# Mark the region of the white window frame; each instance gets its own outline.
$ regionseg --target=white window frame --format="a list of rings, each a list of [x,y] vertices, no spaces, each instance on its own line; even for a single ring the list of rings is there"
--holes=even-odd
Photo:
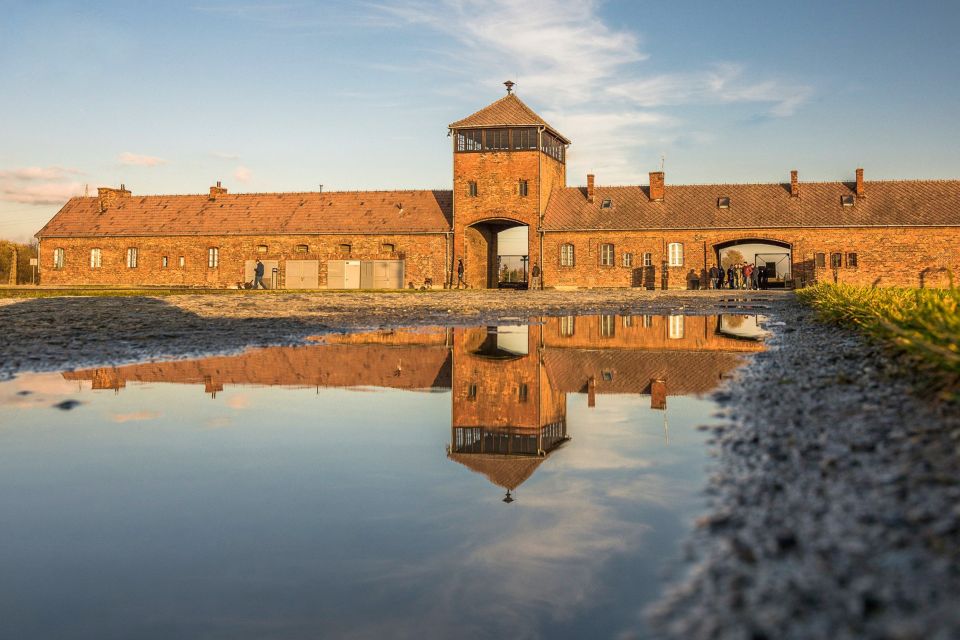
[[[615,262],[615,251],[613,243],[602,243],[600,246],[600,266],[614,266]]]
[[[573,243],[565,243],[561,245],[560,254],[560,266],[569,267],[575,266],[575,249]]]
[[[669,315],[669,324],[668,335],[669,339],[681,339],[684,337],[685,321],[685,316],[681,315]]]
[[[126,260],[127,268],[137,268],[138,264],[138,249],[135,247],[128,247],[126,255]]]
[[[668,245],[668,265],[672,267],[681,267],[684,265],[683,244],[675,242]]]
[[[165,269],[169,268],[169,257],[167,256],[162,256],[161,261],[161,268]]]
[[[65,262],[65,250],[62,248],[55,248],[53,254],[53,268],[57,270],[64,268]]]
[[[99,248],[92,248],[90,251],[90,269],[98,269],[102,267],[102,250]]]
[[[185,256],[179,256],[178,261],[178,265],[180,269],[185,268]]]
[[[208,268],[218,268],[219,264],[219,247],[208,247]]]
[[[643,266],[648,267],[653,266],[652,256],[652,252],[644,252],[643,255]]]
[[[612,314],[601,314],[600,319],[600,337],[609,338],[615,337],[616,333],[616,315]]]
[[[633,254],[630,252],[623,252],[622,255],[622,267],[633,267]]]
[[[575,335],[576,317],[571,315],[570,315],[560,317],[560,335],[564,337],[569,337]]]

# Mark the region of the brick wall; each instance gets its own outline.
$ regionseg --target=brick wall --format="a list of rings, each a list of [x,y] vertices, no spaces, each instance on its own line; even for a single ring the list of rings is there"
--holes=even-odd
[[[557,317],[543,319],[542,331],[544,348],[610,349],[694,351],[755,352],[763,349],[762,343],[736,339],[718,333],[718,316],[679,316],[674,321],[679,323],[671,334],[670,319],[666,316],[606,316],[614,321],[604,326],[603,315],[573,317],[572,321]]]
[[[544,286],[613,287],[634,287],[686,289],[691,278],[704,278],[707,270],[716,260],[715,244],[743,239],[772,240],[792,245],[792,273],[797,282],[834,281],[861,285],[933,287],[946,285],[948,270],[960,275],[960,227],[928,228],[785,229],[621,232],[547,232],[544,238]],[[684,263],[682,267],[668,267],[667,245],[674,242],[683,243]],[[575,246],[575,266],[560,267],[560,246],[568,242]],[[600,244],[614,244],[614,266],[600,266]],[[830,268],[830,253],[843,253],[843,266],[836,270]],[[644,252],[652,253],[653,267],[647,270],[641,265]],[[815,253],[826,253],[826,268],[816,268]],[[621,256],[625,252],[633,253],[633,266],[624,268]],[[857,267],[847,267],[847,253],[857,253]]]
[[[244,279],[244,265],[247,260],[280,260],[280,287],[285,275],[285,260],[320,260],[320,287],[326,287],[327,260],[346,259],[405,259],[405,280],[419,286],[429,276],[438,288],[444,282],[447,235],[441,234],[419,235],[307,235],[214,237],[202,236],[181,237],[65,238],[45,238],[40,247],[41,282],[46,285],[159,285],[163,286],[232,287]],[[57,247],[65,250],[64,269],[53,269],[54,251]],[[219,248],[219,267],[208,268],[208,250],[211,246]],[[136,268],[127,268],[127,250],[130,246],[138,249],[138,264]],[[101,250],[101,268],[90,268],[90,252],[94,247]],[[352,245],[349,255],[340,252],[340,244]],[[383,244],[394,244],[394,252],[384,251]],[[297,245],[307,245],[308,252],[297,252]],[[168,257],[168,267],[161,266],[163,256]],[[268,247],[266,253],[257,252],[260,245]],[[181,255],[185,261],[185,267],[178,266]]]

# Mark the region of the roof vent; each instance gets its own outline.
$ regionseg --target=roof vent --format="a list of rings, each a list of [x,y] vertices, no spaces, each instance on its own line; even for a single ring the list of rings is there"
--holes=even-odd
[[[608,209],[612,207],[612,200],[610,199],[603,199],[601,203],[601,208],[604,209]]]
[[[717,207],[721,209],[728,209],[730,206],[730,197],[719,197],[717,201]]]
[[[845,207],[850,207],[854,206],[855,202],[855,195],[841,195],[841,205]]]

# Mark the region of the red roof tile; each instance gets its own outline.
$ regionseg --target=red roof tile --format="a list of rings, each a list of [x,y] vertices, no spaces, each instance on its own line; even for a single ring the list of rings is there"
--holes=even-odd
[[[449,128],[453,129],[472,128],[484,128],[508,126],[544,126],[566,143],[570,142],[536,113],[514,94],[509,94],[465,118],[450,124]]]
[[[254,235],[332,233],[382,233],[397,234],[449,231],[452,218],[452,192],[439,190],[417,190],[413,191],[383,191],[234,194],[221,195],[212,201],[208,195],[130,196],[100,212],[98,197],[72,198],[37,235],[37,237],[183,235]]]
[[[708,229],[804,227],[923,226],[960,226],[960,180],[919,181],[872,181],[865,184],[865,197],[856,198],[854,206],[841,206],[841,196],[855,194],[854,183],[800,183],[800,198],[791,198],[788,184],[666,185],[664,201],[650,202],[647,186],[596,186],[594,202],[588,202],[585,188],[563,188],[553,192],[547,206],[544,225],[546,230]],[[730,197],[729,208],[719,209],[716,201],[721,197]],[[609,208],[601,208],[605,199],[612,201]]]

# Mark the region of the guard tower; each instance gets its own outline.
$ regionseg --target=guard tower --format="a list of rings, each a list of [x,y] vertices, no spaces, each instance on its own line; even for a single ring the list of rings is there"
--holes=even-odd
[[[566,148],[571,143],[518,98],[513,92],[513,82],[506,81],[507,95],[473,114],[449,125],[453,141],[453,221],[454,233],[453,274],[457,271],[457,260],[463,260],[466,284],[472,288],[495,288],[502,285],[525,286],[535,265],[542,267],[543,261],[540,236],[542,218],[550,193],[554,188],[566,186]],[[527,232],[525,255],[512,250],[506,256],[499,248],[499,233],[517,227],[525,227]],[[514,238],[513,247],[524,246]],[[518,272],[523,281],[517,282]]]

